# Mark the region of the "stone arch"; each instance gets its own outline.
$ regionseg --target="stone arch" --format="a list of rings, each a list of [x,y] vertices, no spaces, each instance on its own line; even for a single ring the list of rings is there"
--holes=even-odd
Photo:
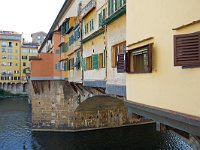
[[[98,95],[100,96],[94,96],[87,99],[81,103],[80,104],[76,109],[75,112],[75,117],[76,127],[79,128],[92,128],[111,127],[117,127],[121,126],[127,122],[127,118],[128,110],[124,103],[124,101],[120,99],[113,97],[102,95]]]

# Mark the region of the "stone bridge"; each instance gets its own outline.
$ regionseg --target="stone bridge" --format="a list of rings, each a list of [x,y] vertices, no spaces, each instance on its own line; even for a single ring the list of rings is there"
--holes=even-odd
[[[61,130],[74,131],[79,130],[103,128],[112,127],[118,127],[132,123],[138,123],[145,120],[139,116],[133,115],[128,115],[128,108],[125,106],[123,98],[119,98],[110,96],[105,94],[103,89],[100,89],[82,86],[82,84],[72,83],[65,81],[32,81],[32,88],[31,92],[32,100],[32,113],[33,131],[57,131]]]

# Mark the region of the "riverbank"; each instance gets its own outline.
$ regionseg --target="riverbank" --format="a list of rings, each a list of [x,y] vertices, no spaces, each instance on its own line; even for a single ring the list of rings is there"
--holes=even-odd
[[[19,97],[26,97],[29,95],[25,94],[14,94],[10,92],[6,91],[0,89],[0,100],[2,98],[6,98]]]

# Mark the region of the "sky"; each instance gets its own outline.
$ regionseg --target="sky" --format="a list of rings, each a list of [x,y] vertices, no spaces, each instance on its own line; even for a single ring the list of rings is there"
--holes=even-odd
[[[33,33],[41,31],[48,33],[49,30],[62,6],[63,5],[65,0],[0,0],[1,7],[0,10],[0,30],[9,31],[15,31],[19,33],[22,33],[23,38],[27,41],[31,42],[31,33]]]

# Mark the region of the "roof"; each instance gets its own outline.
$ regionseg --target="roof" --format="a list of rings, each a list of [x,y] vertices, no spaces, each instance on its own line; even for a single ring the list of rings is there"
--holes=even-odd
[[[41,46],[38,52],[40,53],[43,48],[51,35],[51,34],[55,29],[58,24],[59,20],[61,19],[65,12],[72,2],[74,0],[65,0],[65,1],[57,16],[50,29],[42,44],[41,45]]]

